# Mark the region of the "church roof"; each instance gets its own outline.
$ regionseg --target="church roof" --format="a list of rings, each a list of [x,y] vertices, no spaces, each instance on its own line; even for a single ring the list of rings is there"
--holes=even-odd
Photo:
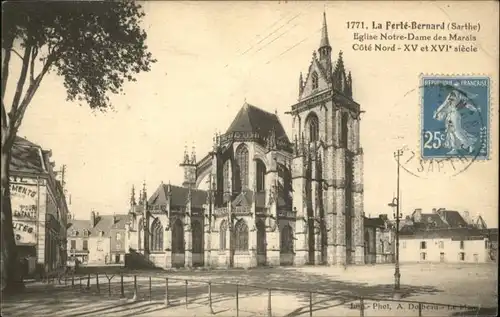
[[[226,133],[241,132],[249,132],[258,133],[260,137],[264,138],[268,137],[270,132],[275,129],[276,136],[277,140],[284,140],[290,142],[283,127],[277,115],[266,111],[255,106],[245,103],[237,114]]]
[[[167,205],[167,198],[169,194],[169,189],[170,187],[171,201],[171,206],[178,207],[186,207],[189,189],[185,187],[167,184],[161,184],[159,188],[155,192],[149,199],[148,202],[149,205]],[[192,207],[197,208],[201,208],[207,201],[207,192],[203,190],[197,189],[191,189],[191,203]]]

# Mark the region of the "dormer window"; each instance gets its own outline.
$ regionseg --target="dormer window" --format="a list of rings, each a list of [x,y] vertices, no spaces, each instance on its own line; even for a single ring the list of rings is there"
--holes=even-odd
[[[319,81],[318,74],[315,72],[313,72],[312,75],[312,89],[314,90],[318,88],[319,86]]]

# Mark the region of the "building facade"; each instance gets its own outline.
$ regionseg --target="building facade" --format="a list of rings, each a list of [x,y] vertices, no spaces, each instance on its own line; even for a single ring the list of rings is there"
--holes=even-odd
[[[63,187],[54,170],[54,163],[50,161],[51,151],[44,150],[39,146],[23,138],[17,137],[12,152],[12,159],[10,167],[10,186],[12,213],[15,238],[18,249],[18,254],[24,273],[28,275],[37,272],[51,272],[65,265],[66,261],[67,217],[69,212]]]
[[[68,235],[68,257],[76,259],[81,263],[85,265],[125,264],[126,244],[126,225],[129,221],[129,216],[126,214],[101,215],[97,212],[91,210],[90,219],[86,220],[72,219],[69,222]]]
[[[198,161],[194,152],[190,156],[186,148],[181,166],[184,170],[184,183],[180,186],[162,184],[148,200],[144,187],[137,205],[133,196],[130,213],[132,218],[127,234],[131,237],[128,247],[134,252],[138,252],[161,267],[201,265],[247,267],[262,265],[345,264],[364,263],[363,156],[359,135],[361,108],[353,99],[351,74],[346,71],[341,51],[333,64],[326,22],[324,15],[320,47],[313,53],[307,75],[299,77],[298,102],[287,112],[293,116],[292,137],[290,141],[277,115],[245,103],[225,133],[214,137],[213,150]],[[202,182],[209,182],[209,191],[202,191],[197,189]]]
[[[393,263],[395,259],[394,257],[395,251],[395,227],[388,219],[387,215],[383,214],[376,218],[365,217],[364,221],[365,261],[366,264],[386,263]]]
[[[490,249],[490,242],[488,238],[482,234],[479,230],[463,228],[457,229],[433,229],[414,232],[413,234],[400,234],[400,262],[439,263],[490,263],[496,261],[491,258]]]
[[[415,209],[411,216],[406,218],[400,230],[400,262],[419,262],[424,263],[428,262],[461,263],[491,263],[496,261],[496,241],[498,237],[493,230],[483,229],[487,226],[481,216],[471,220],[468,212],[460,212],[443,208],[434,208],[431,213],[423,213],[421,209]]]

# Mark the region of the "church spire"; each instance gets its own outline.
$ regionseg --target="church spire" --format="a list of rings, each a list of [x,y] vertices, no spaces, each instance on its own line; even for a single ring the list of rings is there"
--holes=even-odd
[[[196,162],[196,154],[194,142],[193,143],[192,147],[191,160],[191,164],[195,164]]]
[[[135,206],[136,205],[135,192],[135,187],[133,184],[132,187],[130,200],[130,204],[131,206]]]
[[[332,67],[331,60],[331,53],[332,49],[329,42],[327,26],[326,18],[326,14],[324,11],[323,18],[323,22],[321,39],[319,49],[318,48],[319,56],[319,60],[329,75],[331,72]]]
[[[188,164],[190,163],[189,158],[188,149],[187,142],[184,147],[184,153],[183,164]]]
[[[141,203],[144,204],[147,202],[147,197],[146,184],[144,179],[143,184],[142,195],[142,199]]]
[[[330,45],[328,35],[327,25],[326,18],[326,12],[324,12],[323,17],[323,22],[322,31],[321,40],[319,48],[321,49],[322,48],[327,47],[331,48]]]

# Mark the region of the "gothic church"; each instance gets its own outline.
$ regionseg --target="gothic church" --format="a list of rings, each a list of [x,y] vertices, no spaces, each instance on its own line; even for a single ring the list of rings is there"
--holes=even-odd
[[[299,80],[298,102],[287,113],[293,116],[292,139],[289,139],[277,115],[245,103],[225,133],[214,137],[212,151],[197,161],[195,153],[185,152],[181,166],[184,170],[184,181],[181,187],[162,183],[149,198],[144,187],[136,203],[134,192],[131,197],[130,222],[127,229],[127,250],[141,254],[156,265],[164,268],[185,266],[240,267],[317,264],[342,265],[364,263],[363,156],[359,135],[361,108],[352,98],[352,76],[345,70],[342,54],[332,63],[332,48],[329,42],[326,20],[324,15],[320,47],[313,54],[307,75]],[[209,190],[197,189],[201,183],[209,181]]]

